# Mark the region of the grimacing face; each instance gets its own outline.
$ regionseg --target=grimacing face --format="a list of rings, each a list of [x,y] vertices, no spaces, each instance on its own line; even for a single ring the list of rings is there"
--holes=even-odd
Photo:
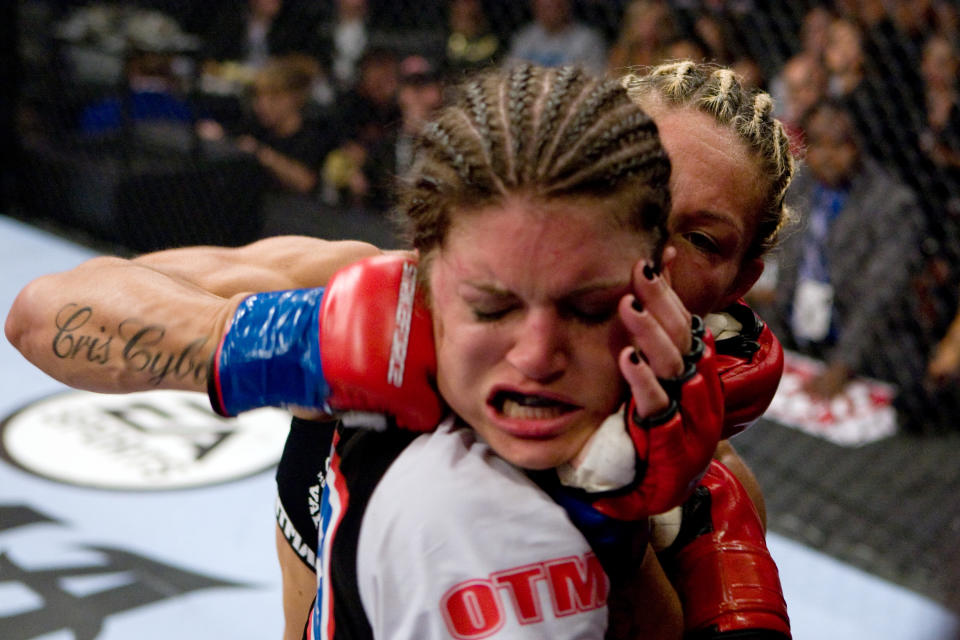
[[[619,299],[630,291],[631,269],[638,259],[651,257],[652,243],[646,236],[613,225],[601,201],[569,198],[541,201],[515,196],[496,206],[458,213],[445,241],[430,259],[429,277],[438,363],[438,387],[451,408],[504,459],[523,468],[545,469],[571,460],[602,421],[620,406],[626,389],[616,359],[630,340],[617,312]]]

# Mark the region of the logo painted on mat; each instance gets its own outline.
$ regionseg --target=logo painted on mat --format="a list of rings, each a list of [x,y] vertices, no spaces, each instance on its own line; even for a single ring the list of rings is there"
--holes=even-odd
[[[152,391],[120,395],[68,391],[42,399],[21,409],[0,423],[0,455],[19,467],[38,476],[74,485],[117,490],[152,490],[175,489],[220,483],[246,477],[269,468],[279,460],[289,426],[290,415],[282,410],[264,409],[247,412],[236,418],[223,418],[213,413],[203,393],[172,391]]]
[[[11,555],[0,552],[0,576],[6,596],[0,605],[0,637],[9,640],[25,640],[64,630],[70,630],[76,640],[93,640],[101,634],[105,622],[109,616],[174,598],[197,590],[221,587],[243,587],[247,585],[221,580],[171,566],[129,551],[98,545],[83,545],[78,548],[100,558],[95,562],[55,567],[45,566],[28,568],[17,563]],[[0,535],[10,530],[34,524],[61,524],[25,505],[0,505]]]

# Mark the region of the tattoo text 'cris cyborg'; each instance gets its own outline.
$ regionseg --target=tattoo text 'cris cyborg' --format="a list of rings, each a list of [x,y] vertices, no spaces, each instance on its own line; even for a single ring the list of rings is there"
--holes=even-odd
[[[83,359],[94,364],[107,364],[114,353],[118,352],[122,360],[133,370],[147,373],[151,384],[158,385],[169,376],[178,379],[193,378],[196,382],[204,383],[208,377],[209,363],[201,352],[208,338],[199,338],[191,342],[178,352],[166,352],[159,346],[165,334],[163,326],[130,319],[120,322],[114,333],[108,332],[107,327],[88,327],[93,311],[91,307],[70,303],[60,309],[55,318],[56,332],[52,342],[53,353],[60,359]]]

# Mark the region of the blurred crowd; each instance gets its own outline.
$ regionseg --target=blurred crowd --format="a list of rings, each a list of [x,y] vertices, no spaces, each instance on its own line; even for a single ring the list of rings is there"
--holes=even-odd
[[[776,2],[757,0],[438,0],[431,2],[376,0],[169,0],[109,4],[22,0],[20,20],[50,24],[49,40],[20,33],[25,66],[53,64],[49,51],[72,52],[72,84],[118,84],[103,77],[103,65],[83,63],[82,51],[123,51],[118,72],[124,92],[97,94],[68,110],[42,105],[50,87],[25,88],[18,125],[26,136],[68,129],[84,137],[108,136],[133,121],[165,120],[189,127],[201,144],[219,145],[250,156],[264,169],[266,192],[297,199],[307,216],[354,210],[385,217],[389,209],[391,180],[411,162],[411,138],[443,97],[445,88],[471,69],[526,60],[546,65],[578,64],[609,74],[673,59],[709,60],[734,68],[744,82],[769,93],[803,163],[789,197],[797,219],[749,298],[788,347],[822,358],[828,367],[808,390],[826,399],[837,397],[853,375],[871,376],[897,384],[902,423],[918,432],[952,426],[960,392],[960,116],[960,11],[955,0],[855,0]],[[267,218],[262,234],[308,231],[290,222],[295,214],[280,207]]]

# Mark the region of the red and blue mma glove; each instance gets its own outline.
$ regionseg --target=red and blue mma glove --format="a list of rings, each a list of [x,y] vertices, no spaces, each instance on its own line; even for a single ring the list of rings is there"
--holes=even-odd
[[[417,289],[417,265],[413,260],[392,256],[380,256],[355,263],[336,272],[326,287],[258,293],[242,299],[212,360],[208,392],[214,411],[227,417],[258,407],[299,407],[343,414],[345,424],[386,427],[388,416],[400,427],[421,431],[433,430],[442,417],[445,408],[434,386],[436,365],[430,314]]]

